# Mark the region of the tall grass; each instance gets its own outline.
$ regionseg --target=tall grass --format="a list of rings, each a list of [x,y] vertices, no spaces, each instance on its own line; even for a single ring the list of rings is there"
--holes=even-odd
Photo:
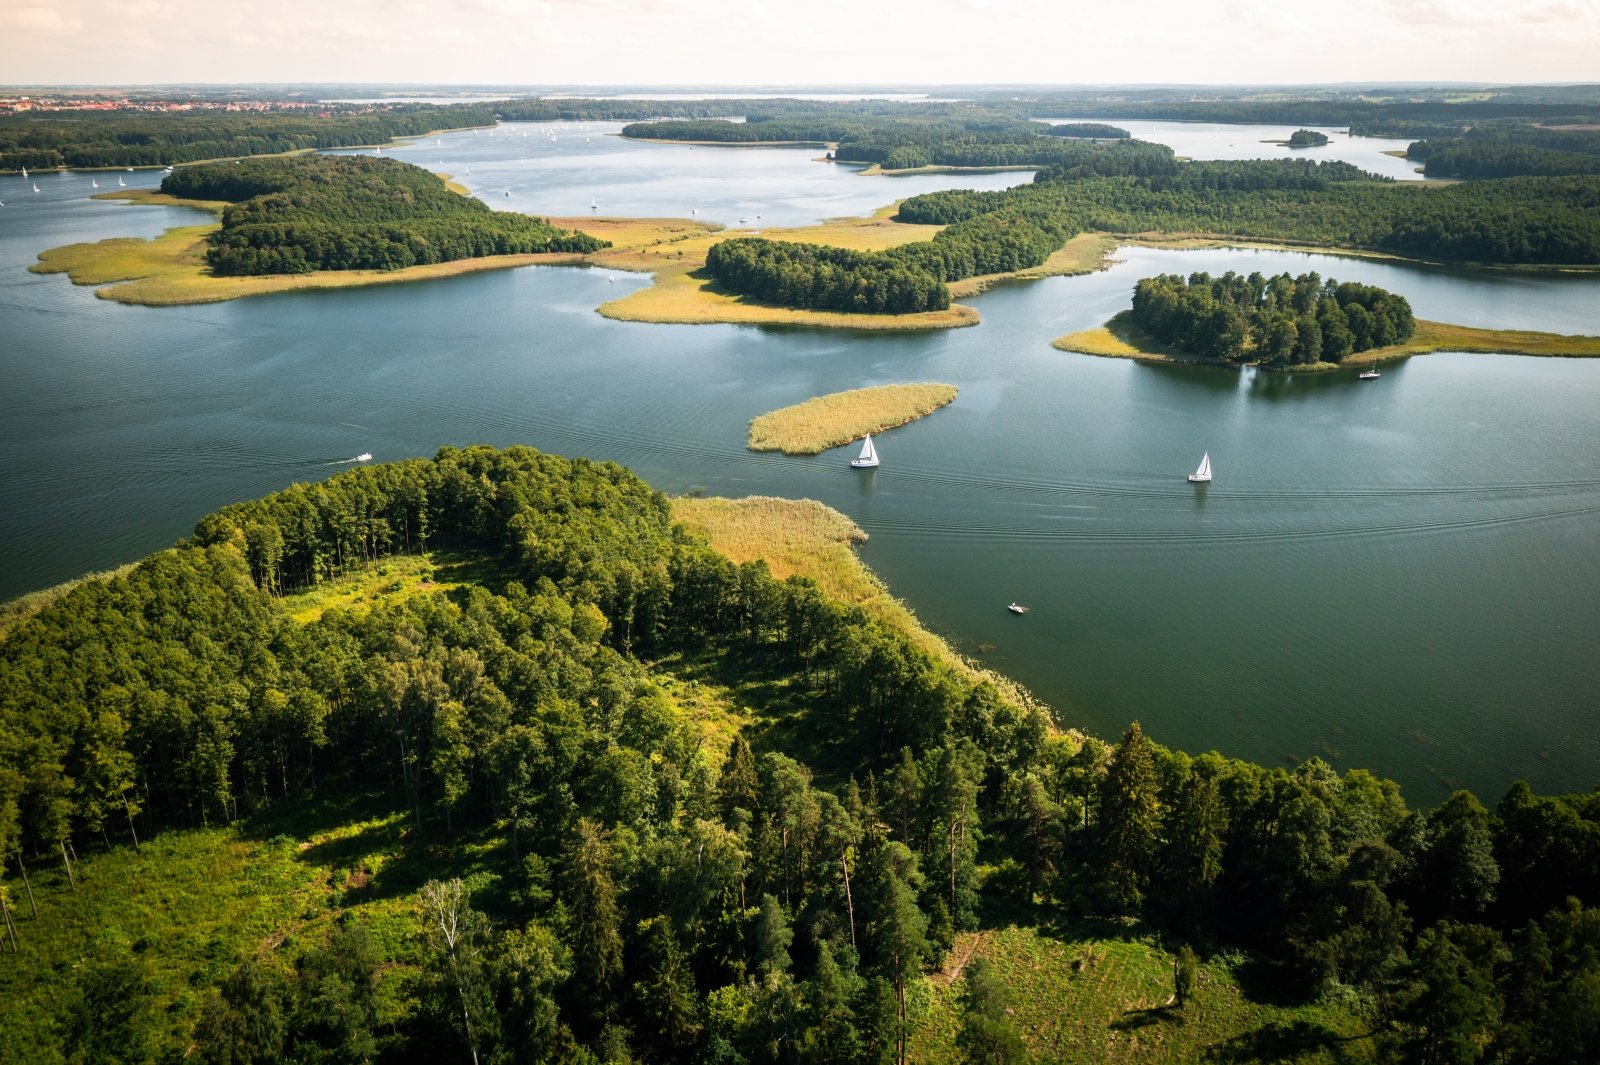
[[[955,385],[925,382],[874,386],[815,397],[804,402],[761,415],[750,422],[747,447],[757,451],[780,450],[787,454],[813,454],[861,438],[866,434],[890,429],[924,416],[952,402],[959,392]]]
[[[707,539],[716,550],[738,563],[763,560],[780,580],[792,575],[810,577],[830,597],[860,606],[880,621],[900,631],[921,651],[945,663],[972,681],[988,681],[1005,697],[1020,706],[1043,706],[1019,683],[968,660],[936,634],[923,627],[917,618],[858,557],[852,547],[867,540],[867,535],[841,513],[817,501],[757,496],[739,499],[678,497],[672,501],[674,520]]]

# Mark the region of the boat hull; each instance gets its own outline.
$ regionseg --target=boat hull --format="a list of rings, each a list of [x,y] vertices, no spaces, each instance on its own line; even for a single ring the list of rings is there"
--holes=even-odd
[[[879,461],[875,459],[871,460],[854,459],[850,461],[850,467],[859,469],[874,468],[880,465]]]

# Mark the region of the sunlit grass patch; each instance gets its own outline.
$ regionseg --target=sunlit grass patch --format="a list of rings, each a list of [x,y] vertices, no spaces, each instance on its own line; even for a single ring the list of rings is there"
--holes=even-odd
[[[812,454],[918,419],[952,402],[958,394],[957,386],[926,382],[874,386],[824,395],[761,415],[749,423],[748,448],[759,451],[780,450],[788,454]]]
[[[878,620],[904,634],[917,649],[951,666],[970,680],[991,682],[1004,697],[1022,706],[1036,705],[1036,700],[1017,682],[972,663],[936,634],[923,627],[918,619],[858,557],[852,547],[867,540],[866,534],[841,513],[817,501],[757,496],[740,499],[679,497],[672,501],[674,520],[707,539],[712,547],[738,564],[763,559],[779,580],[795,575],[809,577],[831,598],[861,606]]]
[[[438,594],[461,586],[459,582],[444,579],[436,572],[437,562],[432,554],[391,556],[354,574],[318,584],[285,597],[283,604],[291,619],[301,624],[311,623],[330,609],[368,610],[379,604],[397,602],[418,594]]]
[[[1326,1063],[1372,1061],[1369,1021],[1345,1005],[1285,1006],[1254,1001],[1244,992],[1229,965],[1216,959],[1201,964],[1194,995],[1181,1011],[1173,1005],[1172,955],[1154,941],[1115,930],[1008,926],[960,935],[943,972],[931,978],[929,1008],[912,1044],[912,1059],[934,1065],[962,1061],[954,1041],[960,1029],[961,980],[951,978],[954,967],[982,956],[1014,998],[1008,1020],[1027,1046],[1030,1060],[1064,1063],[1186,1063],[1206,1060]]]

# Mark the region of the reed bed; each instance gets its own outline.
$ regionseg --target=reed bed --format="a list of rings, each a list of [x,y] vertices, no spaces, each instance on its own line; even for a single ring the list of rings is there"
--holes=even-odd
[[[947,664],[972,681],[990,683],[1007,700],[1021,707],[1039,706],[1052,721],[1050,713],[1021,684],[972,662],[952,648],[944,639],[923,627],[910,608],[892,595],[880,579],[860,559],[852,548],[868,539],[866,534],[843,514],[816,501],[757,496],[739,499],[679,497],[672,500],[674,520],[707,540],[713,548],[737,563],[764,560],[775,577],[803,576],[813,579],[829,597],[860,606],[881,622],[903,633],[917,649]]]
[[[810,455],[879,432],[906,424],[951,403],[959,393],[955,385],[923,382],[875,386],[824,395],[756,417],[749,425],[748,448],[757,451],[779,450],[787,454]]]

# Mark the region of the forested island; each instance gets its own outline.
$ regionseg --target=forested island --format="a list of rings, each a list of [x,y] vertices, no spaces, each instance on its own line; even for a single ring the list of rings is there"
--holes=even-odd
[[[619,466],[477,447],[343,474],[204,517],[190,539],[118,576],[87,581],[10,630],[0,644],[0,991],[8,1005],[0,1053],[12,1061],[405,1061],[899,1062],[947,1058],[1101,1060],[1135,1019],[1191,1061],[1216,1044],[1233,1060],[1463,1060],[1461,1046],[1502,1062],[1577,1062],[1600,1054],[1600,1023],[1588,997],[1600,980],[1600,798],[1538,796],[1516,783],[1491,811],[1462,791],[1430,811],[1409,809],[1393,783],[1311,759],[1289,770],[1163,749],[1132,724],[1116,744],[1058,731],[1045,713],[919,649],[906,632],[796,576],[777,581],[762,562],[734,563],[674,524],[671,503]],[[1153,963],[1165,990],[1155,1001],[1041,1025],[1127,966]],[[1043,1002],[1020,1000],[1010,950],[1060,973]],[[1273,989],[1270,1007],[1242,998],[1242,981]],[[969,963],[946,978],[940,965],[959,943]]]
[[[1295,277],[1286,273],[1268,278],[1256,272],[1244,277],[1231,271],[1215,279],[1203,271],[1186,277],[1166,274],[1139,280],[1135,287],[1129,321],[1159,341],[1205,358],[1227,361],[1250,359],[1271,367],[1342,361],[1349,354],[1405,342],[1417,332],[1408,300],[1373,286],[1324,280],[1314,272]]]
[[[359,156],[307,156],[185,168],[162,179],[162,192],[183,199],[227,202],[220,229],[211,238],[206,260],[215,275],[294,274],[322,270],[393,270],[483,256],[596,251],[608,243],[584,234],[558,229],[540,219],[509,212],[495,212],[478,200],[451,192],[429,171],[397,160]]]
[[[1289,147],[1296,148],[1325,146],[1329,143],[1329,139],[1326,135],[1316,131],[1305,129],[1297,129],[1286,142]]]

